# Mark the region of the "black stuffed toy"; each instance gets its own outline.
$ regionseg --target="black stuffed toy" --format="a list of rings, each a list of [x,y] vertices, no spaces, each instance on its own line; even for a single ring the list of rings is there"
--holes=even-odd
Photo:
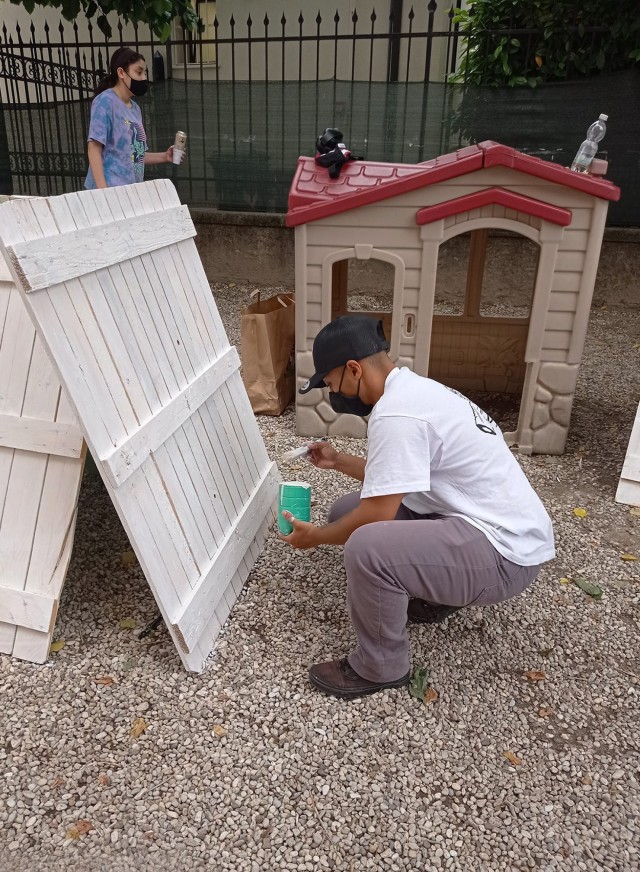
[[[317,164],[328,169],[329,175],[332,179],[338,178],[342,166],[349,161],[355,159],[342,140],[343,136],[342,132],[334,128],[328,128],[317,138],[316,145],[317,152],[315,159]]]

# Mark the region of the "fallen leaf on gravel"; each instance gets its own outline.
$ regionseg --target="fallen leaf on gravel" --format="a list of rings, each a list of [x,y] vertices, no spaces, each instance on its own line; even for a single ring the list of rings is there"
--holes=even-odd
[[[136,621],[130,617],[120,619],[119,626],[120,629],[136,629]]]
[[[538,716],[542,718],[547,718],[554,714],[555,710],[551,706],[547,707],[541,707],[538,711]]]
[[[601,588],[584,578],[579,576],[573,580],[576,585],[587,594],[597,600],[601,599],[603,592]]]
[[[128,550],[121,553],[121,562],[123,566],[134,566],[137,560],[134,550]]]
[[[425,702],[425,694],[428,688],[427,682],[428,676],[428,670],[424,667],[416,667],[412,676],[409,687],[409,691],[411,695],[422,702]]]
[[[94,827],[90,820],[83,819],[79,819],[76,824],[76,828],[81,835],[83,835],[89,832],[94,829]]]
[[[540,681],[544,680],[548,677],[545,672],[541,670],[530,670],[524,673],[524,677],[531,681]]]
[[[135,738],[139,737],[147,730],[148,726],[143,717],[135,718],[131,731],[131,735]]]
[[[592,777],[588,774],[582,777],[582,784],[587,785],[591,785],[592,783]]]
[[[582,518],[586,517],[588,513],[586,509],[582,508],[573,508],[573,514],[578,517]]]
[[[640,517],[640,506],[635,506],[630,508],[629,513],[634,516],[639,517]]]
[[[425,705],[429,704],[436,701],[438,698],[438,694],[436,690],[430,687],[424,692],[424,701]]]
[[[50,648],[50,652],[56,653],[63,649],[65,645],[65,640],[60,639],[56,641],[51,644]]]
[[[100,677],[96,677],[94,680],[96,683],[105,686],[109,686],[114,682],[114,678],[111,676],[102,676]]]
[[[572,579],[568,577],[563,577],[559,579],[560,584],[570,584],[572,583]]]
[[[220,738],[227,735],[228,731],[223,725],[214,722],[212,729],[213,733]]]
[[[66,833],[66,838],[70,839],[77,840],[82,836],[94,829],[93,825],[90,821],[83,819],[79,819],[76,824],[69,828]]]
[[[103,773],[101,773],[98,777],[98,783],[102,786],[110,786],[111,784],[111,780],[109,776]]]
[[[620,559],[626,561],[637,561],[638,557],[632,554],[628,553],[624,553],[620,555]]]
[[[58,776],[54,780],[51,786],[51,790],[56,790],[60,788],[64,783],[63,779]]]
[[[512,751],[505,751],[504,754],[505,758],[514,766],[518,766],[522,764],[522,760]]]
[[[125,660],[122,667],[124,672],[130,671],[133,669],[138,667],[138,661],[135,657],[130,657]]]

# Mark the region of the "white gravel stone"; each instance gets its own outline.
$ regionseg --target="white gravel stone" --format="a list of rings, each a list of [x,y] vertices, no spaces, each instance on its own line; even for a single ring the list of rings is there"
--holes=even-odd
[[[315,693],[306,680],[310,663],[347,654],[355,639],[347,617],[341,548],[327,547],[295,553],[273,536],[260,556],[202,675],[185,674],[165,628],[144,640],[118,624],[131,616],[142,629],[158,612],[139,566],[122,566],[121,555],[130,545],[99,477],[89,471],[83,483],[73,555],[57,619],[56,633],[67,645],[43,667],[0,657],[3,711],[0,744],[0,872],[101,872],[215,870],[234,872],[389,870],[477,872],[638,870],[639,820],[640,566],[619,559],[624,551],[640,555],[640,519],[613,500],[640,390],[640,311],[593,309],[566,452],[562,457],[520,457],[520,462],[548,508],[556,529],[558,557],[523,596],[500,606],[462,611],[438,627],[410,627],[413,666],[426,666],[439,699],[425,708],[402,689],[346,703]],[[313,484],[313,518],[322,520],[331,501],[349,489],[349,481],[301,462],[281,471]],[[272,458],[300,444],[292,407],[282,417],[257,419]],[[231,341],[239,343],[239,314],[251,288],[215,287],[216,299]],[[582,574],[605,591],[598,604],[559,578]],[[518,406],[502,396],[487,398],[501,424],[513,422]],[[337,448],[364,454],[362,440],[336,439]],[[149,729],[134,741],[129,732],[134,719],[143,715]],[[532,683],[522,676],[529,670],[544,670],[546,680]],[[513,751],[523,763],[511,766],[504,752]],[[96,676],[113,676],[110,686],[95,684]],[[214,723],[228,730],[222,738],[213,733]],[[587,508],[587,517],[575,517],[574,507]],[[66,837],[75,826],[80,838]]]

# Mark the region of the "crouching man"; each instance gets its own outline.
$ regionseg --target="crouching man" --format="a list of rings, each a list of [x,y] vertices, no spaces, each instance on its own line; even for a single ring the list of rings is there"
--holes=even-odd
[[[395,366],[389,357],[381,322],[369,316],[355,315],[336,318],[319,332],[312,347],[315,373],[300,393],[328,386],[330,402],[335,412],[369,416],[367,459],[338,452],[327,442],[314,443],[308,457],[317,468],[338,470],[363,484],[360,490],[336,500],[323,527],[301,521],[285,513],[294,530],[282,539],[295,548],[310,548],[323,544],[344,545],[348,611],[358,640],[354,651],[341,659],[311,666],[310,680],[318,689],[338,697],[353,698],[409,683],[410,663],[406,622],[437,623],[462,607],[498,603],[520,594],[535,580],[541,565],[555,556],[551,520],[492,419],[464,396],[433,380]]]

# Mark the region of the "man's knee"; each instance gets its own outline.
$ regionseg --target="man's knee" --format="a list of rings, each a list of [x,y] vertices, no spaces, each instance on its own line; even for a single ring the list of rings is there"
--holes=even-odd
[[[352,533],[344,547],[344,561],[348,576],[350,571],[366,569],[374,571],[377,563],[377,538],[376,527],[378,531],[385,526],[384,522],[375,522],[358,528]]]

